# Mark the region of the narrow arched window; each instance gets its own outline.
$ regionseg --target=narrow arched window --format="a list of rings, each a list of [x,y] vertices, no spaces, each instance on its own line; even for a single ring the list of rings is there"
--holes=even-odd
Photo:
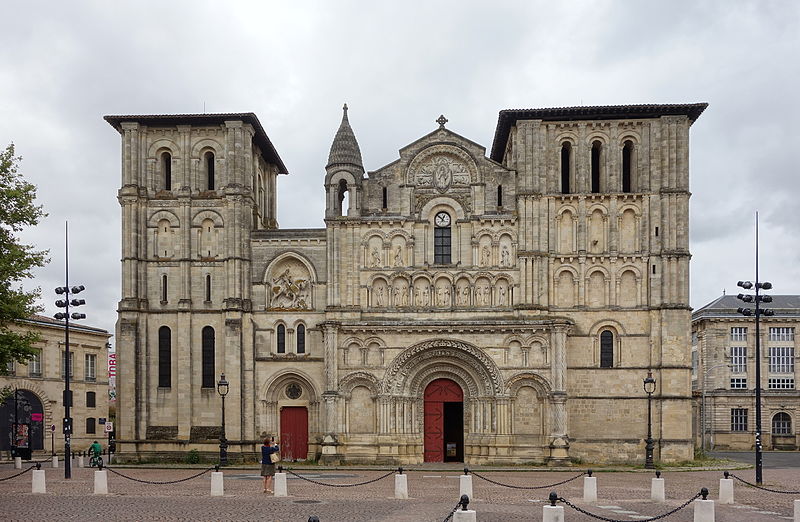
[[[285,340],[286,338],[286,331],[285,326],[281,324],[277,328],[277,353],[281,354],[286,352]]]
[[[202,388],[215,388],[215,332],[212,326],[207,326],[202,329],[202,359],[201,363],[202,371]]]
[[[161,302],[165,304],[168,300],[168,278],[166,274],[162,274],[161,289]]]
[[[388,188],[383,186],[382,191],[382,207],[385,211],[388,207]]]
[[[349,191],[346,180],[343,179],[339,181],[338,190],[338,200],[339,206],[340,216],[346,216],[348,212],[349,208]]]
[[[602,145],[600,141],[596,141],[592,143],[591,156],[591,193],[600,193],[601,167],[601,161]]]
[[[502,185],[498,185],[497,188],[497,206],[498,208],[502,208],[503,204],[503,192]]]
[[[296,333],[296,353],[301,354],[305,353],[305,325],[301,324],[297,326]]]
[[[633,145],[632,141],[628,140],[624,144],[622,152],[622,191],[626,193],[632,192],[632,167]]]
[[[613,367],[613,349],[614,337],[612,332],[608,330],[604,330],[600,335],[600,368],[609,368]]]
[[[162,172],[163,182],[163,188],[168,191],[172,190],[171,184],[171,174],[172,158],[170,153],[164,152],[161,157]]]
[[[561,193],[566,194],[570,194],[571,147],[570,142],[563,142],[561,149]]]
[[[171,387],[171,332],[170,328],[166,326],[161,326],[158,332],[158,386],[165,388]]]
[[[773,416],[772,421],[772,435],[792,435],[791,418],[788,413],[780,412]]]
[[[211,275],[207,274],[205,280],[205,300],[206,302],[210,302],[212,297],[211,290]]]
[[[451,220],[450,215],[446,212],[438,212],[434,219],[434,264],[451,264]]]
[[[206,152],[205,157],[206,170],[207,178],[207,191],[215,190],[215,158],[213,152]]]

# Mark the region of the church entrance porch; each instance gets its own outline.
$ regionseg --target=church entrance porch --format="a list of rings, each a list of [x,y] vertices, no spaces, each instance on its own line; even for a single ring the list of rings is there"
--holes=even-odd
[[[424,462],[462,462],[464,457],[463,445],[464,435],[463,410],[463,390],[452,380],[442,378],[434,380],[426,387],[424,395]]]

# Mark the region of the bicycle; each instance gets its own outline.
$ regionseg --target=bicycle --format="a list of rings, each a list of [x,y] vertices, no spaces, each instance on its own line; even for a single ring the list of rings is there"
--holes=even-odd
[[[101,467],[103,464],[103,460],[101,455],[97,454],[93,455],[91,455],[89,461],[89,466],[92,467]]]

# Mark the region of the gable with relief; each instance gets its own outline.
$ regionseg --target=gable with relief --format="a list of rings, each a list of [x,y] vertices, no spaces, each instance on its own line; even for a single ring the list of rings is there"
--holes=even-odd
[[[455,146],[442,144],[429,147],[420,152],[412,161],[408,169],[407,182],[421,189],[431,189],[443,194],[453,189],[469,189],[470,184],[477,181],[477,168],[471,156],[463,150]]]
[[[312,297],[312,278],[308,268],[298,259],[294,257],[286,257],[273,264],[267,276],[268,291],[267,295],[268,309],[293,310],[304,310],[313,308]]]

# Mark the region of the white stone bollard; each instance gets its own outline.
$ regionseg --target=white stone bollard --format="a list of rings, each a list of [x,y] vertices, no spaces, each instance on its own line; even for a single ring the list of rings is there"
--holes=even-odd
[[[459,496],[466,494],[471,500],[473,497],[473,493],[472,476],[466,474],[460,476],[460,480],[459,485],[460,485],[459,492]]]
[[[407,475],[401,474],[395,474],[395,499],[409,499],[407,479]]]
[[[32,493],[39,493],[43,494],[46,493],[46,487],[45,470],[33,470],[32,481]]]
[[[288,496],[287,485],[287,477],[286,473],[276,473],[274,477],[274,497],[284,497]]]
[[[693,502],[694,506],[694,522],[715,522],[715,508],[713,500],[702,500],[698,499]]]
[[[22,467],[22,461],[21,457],[14,457],[14,468],[17,469],[21,469]]]
[[[658,502],[665,502],[665,486],[664,479],[660,477],[660,472],[657,472],[657,477],[651,479],[651,500]]]
[[[733,479],[724,478],[720,479],[719,490],[719,500],[720,504],[734,504],[734,492]]]
[[[476,522],[476,512],[473,510],[463,510],[459,509],[454,512],[453,522]]]
[[[94,494],[99,495],[103,495],[108,494],[107,471],[103,470],[101,471],[94,471]]]
[[[80,468],[84,468],[84,457],[81,455],[79,455],[77,461],[77,466]]]
[[[800,500],[794,500],[794,522],[800,522]]]
[[[211,496],[224,496],[224,481],[223,472],[218,472],[214,471],[216,472],[211,472],[211,490],[210,492]]]
[[[52,460],[53,468],[58,468],[58,457],[57,455],[53,455]]]
[[[597,502],[597,486],[596,477],[591,476],[591,471],[589,476],[584,478],[584,487],[583,502]]]
[[[543,508],[543,513],[542,522],[564,522],[564,510],[563,506],[558,506],[545,505]]]

